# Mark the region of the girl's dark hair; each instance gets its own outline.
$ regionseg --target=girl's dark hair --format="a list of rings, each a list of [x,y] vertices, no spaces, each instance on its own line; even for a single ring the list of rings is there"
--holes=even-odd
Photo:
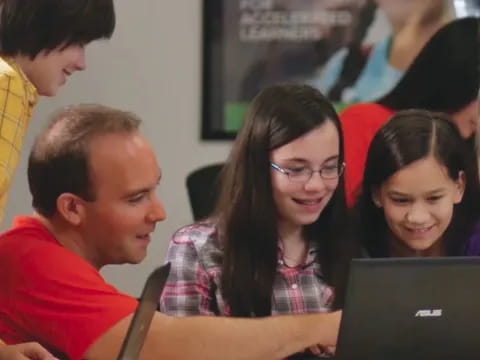
[[[389,257],[388,235],[389,231],[383,211],[374,204],[372,197],[374,191],[380,189],[383,183],[401,169],[421,159],[432,156],[446,168],[449,177],[453,180],[457,180],[461,171],[465,174],[466,188],[461,202],[455,205],[453,218],[445,234],[445,238],[448,255],[461,255],[465,252],[466,241],[475,222],[480,218],[480,187],[478,177],[478,169],[475,154],[462,138],[457,128],[451,120],[448,115],[419,110],[407,110],[399,112],[381,128],[374,138],[369,149],[365,170],[361,194],[355,210],[358,229],[356,233],[370,256],[377,257]]]
[[[64,47],[75,44],[84,45],[101,38],[110,38],[115,28],[115,16],[113,0],[2,0],[0,4],[1,8],[0,21],[0,54],[8,56],[25,55],[33,59],[42,51],[50,51],[60,46]]]
[[[309,85],[283,84],[269,87],[256,96],[248,111],[245,122],[237,137],[222,176],[222,188],[216,211],[219,221],[219,234],[224,253],[221,284],[223,296],[231,308],[232,316],[267,316],[271,314],[272,291],[276,272],[278,247],[277,212],[272,193],[270,169],[270,152],[331,121],[337,127],[340,142],[339,161],[343,163],[343,140],[339,119],[333,107],[321,93]],[[322,274],[326,281],[337,288],[337,300],[341,303],[344,269],[340,254],[347,254],[343,246],[343,229],[345,229],[346,209],[343,178],[340,177],[338,186],[332,198],[316,222],[304,228],[306,238],[316,244],[319,250],[317,261],[321,264]]]
[[[403,77],[393,90],[376,102],[394,110],[421,109],[438,112],[454,113],[460,110],[477,98],[479,90],[480,79],[479,44],[479,19],[471,17],[453,21],[442,28],[435,34],[419,53]]]

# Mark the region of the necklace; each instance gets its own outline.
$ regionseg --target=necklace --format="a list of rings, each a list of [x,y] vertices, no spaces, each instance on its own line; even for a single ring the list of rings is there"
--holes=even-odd
[[[302,268],[306,268],[304,267],[311,265],[309,264],[305,264],[307,263],[308,255],[308,249],[305,248],[303,254],[302,258],[299,262],[295,259],[290,258],[286,256],[283,248],[283,245],[280,241],[279,252],[279,264],[291,269]],[[289,263],[293,263],[295,265],[290,265]]]

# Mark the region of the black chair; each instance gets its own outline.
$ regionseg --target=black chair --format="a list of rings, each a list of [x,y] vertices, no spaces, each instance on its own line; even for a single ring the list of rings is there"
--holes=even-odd
[[[217,163],[196,169],[189,174],[186,179],[186,184],[189,198],[194,220],[197,221],[205,218],[211,215],[214,209],[218,195],[220,186],[220,173],[223,167],[224,163]]]

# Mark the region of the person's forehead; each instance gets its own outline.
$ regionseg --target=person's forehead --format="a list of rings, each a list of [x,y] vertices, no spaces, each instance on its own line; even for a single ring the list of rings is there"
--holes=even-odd
[[[96,137],[90,144],[88,153],[90,166],[93,173],[98,176],[102,174],[108,177],[126,175],[133,177],[140,173],[160,172],[156,156],[147,138],[143,135],[139,133],[129,133],[127,134],[122,133],[118,134],[110,134]]]
[[[142,146],[150,146],[150,143],[147,137],[139,131],[135,130],[133,131],[114,131],[106,133],[101,133],[93,136],[89,142],[88,147],[91,149],[95,148],[95,150],[102,149],[117,150],[115,149],[111,149],[111,145],[114,145],[120,148],[122,147],[135,145],[139,147]]]
[[[444,188],[454,181],[449,177],[447,168],[441,164],[437,160],[430,156],[428,158],[419,160],[401,169],[384,182],[384,189],[389,190],[395,190],[403,192],[412,192],[419,193],[431,191],[435,189]]]
[[[330,157],[334,155],[338,155],[339,149],[339,137],[338,132],[335,126],[331,121],[327,121],[323,125],[311,130],[302,136],[278,148],[273,150],[271,154],[273,158],[294,157],[310,157],[321,158]]]

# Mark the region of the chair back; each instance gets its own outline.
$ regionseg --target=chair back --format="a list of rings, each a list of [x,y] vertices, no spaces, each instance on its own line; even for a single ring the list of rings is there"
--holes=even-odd
[[[212,215],[220,190],[220,173],[225,163],[217,163],[202,167],[191,172],[186,179],[186,185],[194,221],[200,220]]]

